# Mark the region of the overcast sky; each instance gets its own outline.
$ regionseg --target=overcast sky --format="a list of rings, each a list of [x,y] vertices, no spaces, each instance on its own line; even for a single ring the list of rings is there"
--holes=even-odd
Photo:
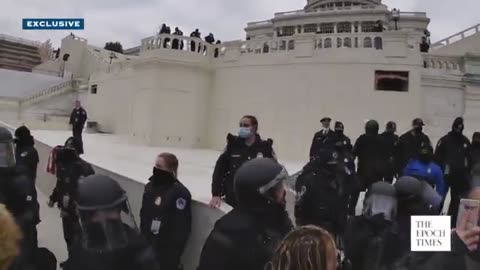
[[[197,26],[204,35],[212,31],[217,39],[225,40],[243,39],[245,35],[243,30],[247,22],[265,20],[272,18],[275,12],[287,11],[301,9],[305,6],[307,0],[0,0],[0,33],[41,41],[51,39],[54,45],[58,45],[61,39],[71,31],[22,31],[22,18],[85,18],[85,31],[74,31],[75,34],[88,39],[90,44],[101,46],[108,41],[120,41],[126,48],[139,45],[141,38],[154,34],[162,23],[167,23],[173,30],[175,26],[179,26],[185,34],[189,34]],[[403,11],[425,11],[431,19],[430,28],[434,41],[455,33],[480,22],[480,17],[477,12],[480,8],[480,0],[382,0],[391,8],[396,7]]]

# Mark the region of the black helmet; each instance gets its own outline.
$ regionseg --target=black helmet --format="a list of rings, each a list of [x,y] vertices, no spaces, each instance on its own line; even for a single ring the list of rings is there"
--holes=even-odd
[[[375,120],[369,120],[365,125],[365,132],[368,134],[378,134],[379,130],[379,125],[377,121]]]
[[[399,202],[399,213],[401,212],[405,215],[424,215],[437,214],[442,200],[441,196],[427,183],[425,181],[421,181],[413,177],[405,176],[397,180],[394,186],[395,186],[396,191]]]
[[[288,174],[285,168],[273,159],[267,158],[258,158],[245,162],[237,171],[234,178],[234,187],[235,193],[239,206],[245,209],[256,211],[259,210],[264,210],[275,204],[271,192],[280,185],[287,179]]]
[[[0,173],[4,173],[11,172],[15,169],[16,160],[15,162],[15,154],[14,149],[13,138],[12,134],[9,130],[4,127],[0,127]]]
[[[78,182],[78,188],[77,207],[80,219],[80,223],[82,230],[82,243],[85,249],[91,250],[97,252],[103,252],[116,250],[128,246],[130,230],[128,228],[129,224],[134,230],[138,230],[128,202],[128,198],[126,193],[115,180],[108,176],[100,175],[93,175],[82,179]]]
[[[78,153],[80,153],[80,151],[79,151],[81,147],[80,146],[80,140],[75,137],[69,137],[65,142],[64,147],[69,149],[73,149]]]

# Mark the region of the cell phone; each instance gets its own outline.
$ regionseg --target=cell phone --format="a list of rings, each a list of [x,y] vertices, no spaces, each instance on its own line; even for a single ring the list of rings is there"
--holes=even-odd
[[[476,200],[465,199],[461,199],[459,207],[459,209],[457,217],[457,222],[456,227],[460,227],[460,223],[466,214],[470,212],[469,218],[467,222],[467,229],[470,229],[474,227],[479,225],[480,202],[480,201]]]

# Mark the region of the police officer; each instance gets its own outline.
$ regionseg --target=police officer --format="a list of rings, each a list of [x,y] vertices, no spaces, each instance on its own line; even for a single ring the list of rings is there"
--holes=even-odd
[[[310,225],[315,225],[327,229],[332,235],[342,237],[345,228],[351,196],[353,192],[353,185],[355,180],[353,172],[349,170],[347,165],[340,160],[337,152],[325,150],[320,152],[316,159],[309,162],[303,169],[295,185],[296,192],[295,215],[297,226]]]
[[[404,169],[403,176],[410,176],[426,182],[436,189],[436,190],[444,199],[448,191],[445,184],[442,170],[433,160],[433,148],[429,145],[424,145],[420,150],[420,152],[417,158],[411,160]]]
[[[235,180],[235,193],[238,199],[238,206],[217,221],[214,228],[205,243],[202,251],[198,270],[243,270],[247,269],[254,270],[263,270],[266,263],[270,260],[275,249],[279,243],[293,227],[286,211],[286,192],[283,183],[289,175],[284,168],[273,159],[267,158],[257,158],[243,164],[236,173]]]
[[[394,226],[397,210],[397,202],[395,189],[390,183],[382,182],[375,182],[371,187],[366,194],[363,207],[363,214],[360,216],[352,217],[348,223],[345,234],[345,255],[354,270],[374,270],[385,269],[394,262],[398,253],[397,246],[398,236],[395,231]]]
[[[387,182],[392,183],[395,176],[396,178],[395,163],[395,147],[399,137],[396,135],[397,127],[396,122],[390,121],[386,124],[385,131],[380,135],[385,143],[386,150],[387,156],[387,170],[384,179]]]
[[[69,254],[70,254],[75,240],[78,238],[80,230],[78,220],[75,204],[77,195],[78,182],[81,177],[85,177],[95,173],[91,165],[86,162],[79,157],[79,152],[80,146],[78,140],[74,137],[70,137],[65,143],[65,145],[57,150],[55,162],[56,168],[57,183],[51,195],[48,203],[49,207],[53,207],[55,203],[56,203],[61,212],[64,236]]]
[[[176,179],[178,164],[178,160],[175,155],[168,153],[163,153],[158,156],[153,170],[153,174],[145,187],[140,214],[141,221],[140,226],[141,232],[152,246],[154,250],[161,269],[170,270],[175,270],[184,269],[181,265],[180,260],[191,230],[191,195],[188,189]]]
[[[452,130],[438,141],[435,153],[435,161],[442,167],[445,179],[447,185],[446,192],[448,192],[448,187],[451,187],[451,200],[447,215],[452,215],[452,224],[456,224],[456,218],[460,201],[460,197],[466,195],[470,187],[469,184],[469,170],[470,166],[469,162],[468,151],[470,147],[470,142],[468,138],[463,135],[464,125],[464,121],[462,117],[457,117],[452,124]]]
[[[255,116],[248,115],[241,118],[240,123],[240,128],[238,136],[234,136],[230,134],[227,137],[227,144],[226,148],[217,161],[215,167],[212,179],[212,199],[209,206],[215,207],[219,207],[222,201],[221,198],[224,197],[226,203],[235,208],[237,204],[233,189],[233,180],[235,173],[242,164],[247,161],[257,157],[276,158],[272,147],[273,141],[270,139],[263,141],[258,133],[258,122]]]
[[[82,134],[85,123],[86,122],[88,118],[86,110],[82,107],[80,101],[78,100],[76,101],[75,102],[75,107],[72,112],[70,116],[70,121],[69,123],[72,127],[73,137],[77,138],[79,142],[79,154],[83,154],[84,153],[83,144]]]
[[[322,125],[322,130],[315,133],[313,140],[311,145],[309,154],[310,160],[315,159],[320,151],[321,151],[327,147],[331,147],[334,143],[334,142],[331,138],[333,134],[333,132],[330,128],[331,118],[327,117],[323,117],[320,121]]]
[[[37,195],[34,182],[30,174],[29,168],[21,164],[16,164],[15,157],[13,135],[5,128],[0,126],[0,203],[5,205],[8,211],[11,213],[22,232],[23,236],[20,246],[20,255],[15,262],[12,269],[22,269],[33,263],[34,257],[33,257],[38,245],[37,240],[37,234],[36,225],[40,222],[39,215],[39,207],[37,199]]]
[[[399,258],[403,254],[408,253],[411,248],[410,240],[411,238],[411,216],[417,215],[421,216],[434,215],[438,215],[441,209],[442,198],[428,183],[409,176],[403,176],[396,181],[394,185],[396,191],[398,203],[397,218],[396,224],[399,237],[398,245],[400,249]]]
[[[37,166],[39,162],[39,158],[37,150],[34,147],[34,139],[31,135],[30,130],[25,126],[21,126],[15,130],[15,139],[14,141],[16,145],[15,153],[16,159],[17,164],[25,166],[28,171],[30,177],[35,181],[37,172]]]
[[[379,131],[379,126],[378,122],[374,120],[369,120],[365,126],[365,133],[358,138],[354,145],[353,154],[355,158],[358,158],[358,175],[361,185],[361,189],[365,190],[373,183],[384,180],[385,174],[387,167],[387,154],[385,144],[383,140],[378,133]]]
[[[412,129],[400,136],[395,148],[395,158],[397,173],[400,175],[407,164],[411,159],[416,157],[419,152],[421,147],[425,145],[431,145],[431,141],[427,135],[423,133],[423,127],[425,126],[423,120],[419,118],[417,118],[412,121]]]
[[[139,235],[126,193],[117,182],[108,176],[100,175],[93,175],[80,180],[78,186],[78,192],[77,205],[81,227],[81,241],[76,242],[68,259],[63,268],[67,270],[130,270],[134,269],[143,270],[159,270],[153,251],[146,241]]]

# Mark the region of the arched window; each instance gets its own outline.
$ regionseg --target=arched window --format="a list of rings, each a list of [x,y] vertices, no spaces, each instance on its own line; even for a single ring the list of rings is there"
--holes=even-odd
[[[269,45],[265,42],[263,46],[263,53],[268,53],[269,51]]]
[[[366,37],[364,40],[363,45],[364,48],[372,48],[372,39],[370,37]]]
[[[374,40],[375,49],[379,50],[383,50],[383,42],[381,37],[375,37]]]
[[[337,38],[337,48],[341,48],[342,46],[342,39],[341,38]]]
[[[294,40],[290,40],[288,43],[288,50],[294,50],[295,48],[295,41]]]
[[[331,38],[326,38],[325,41],[324,48],[332,48],[332,42]]]
[[[349,48],[353,47],[352,46],[351,42],[351,38],[347,37],[345,37],[343,43],[344,47]]]

